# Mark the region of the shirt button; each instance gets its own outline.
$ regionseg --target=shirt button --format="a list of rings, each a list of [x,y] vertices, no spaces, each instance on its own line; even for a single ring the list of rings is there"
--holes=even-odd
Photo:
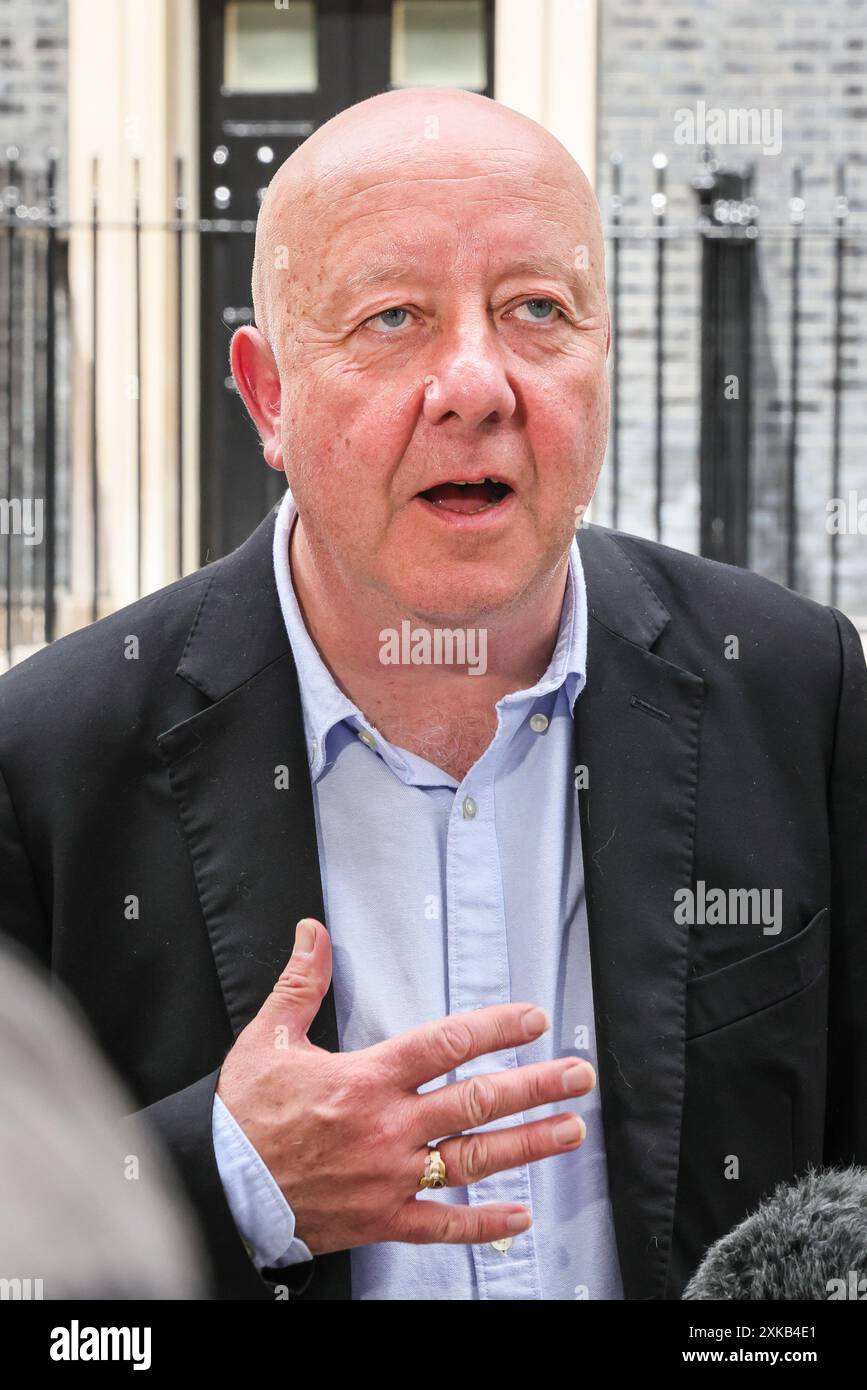
[[[477,812],[477,806],[475,802],[470,796],[464,798],[462,807],[464,819],[470,819],[474,818]]]
[[[376,749],[377,745],[375,739],[365,730],[363,729],[358,731],[357,737],[366,745],[372,749]]]
[[[540,733],[544,732],[547,728],[549,724],[549,719],[543,714],[537,713],[532,715],[529,721],[531,727],[535,732]]]
[[[490,1242],[491,1248],[499,1253],[504,1254],[508,1252],[512,1244],[512,1237],[507,1237]]]

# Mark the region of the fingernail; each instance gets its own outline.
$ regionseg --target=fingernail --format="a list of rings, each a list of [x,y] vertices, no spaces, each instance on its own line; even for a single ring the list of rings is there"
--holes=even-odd
[[[510,1232],[517,1233],[528,1229],[532,1222],[532,1218],[529,1212],[517,1212],[509,1216],[506,1221],[506,1227]]]
[[[574,1093],[592,1087],[596,1081],[596,1072],[589,1063],[583,1061],[565,1070],[563,1077],[563,1081],[567,1093]]]
[[[553,1136],[558,1143],[565,1145],[571,1144],[583,1139],[587,1133],[582,1117],[572,1114],[554,1127]]]
[[[292,954],[302,956],[311,954],[314,948],[316,937],[315,925],[307,919],[302,919],[296,927],[294,947]]]
[[[547,1011],[540,1007],[534,1007],[522,1016],[522,1023],[526,1036],[535,1037],[548,1030],[552,1024]]]

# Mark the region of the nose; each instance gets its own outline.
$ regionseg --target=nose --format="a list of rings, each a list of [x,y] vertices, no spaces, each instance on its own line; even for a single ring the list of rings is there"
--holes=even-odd
[[[487,320],[458,323],[438,345],[438,350],[430,363],[425,381],[424,416],[432,424],[453,416],[471,428],[486,422],[496,423],[510,418],[516,407],[516,399],[505,370],[501,349],[493,329]]]

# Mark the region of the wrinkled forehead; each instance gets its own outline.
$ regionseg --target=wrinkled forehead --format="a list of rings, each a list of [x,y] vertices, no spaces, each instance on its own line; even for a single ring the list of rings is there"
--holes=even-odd
[[[327,211],[353,200],[357,208],[373,213],[379,208],[398,207],[401,201],[423,196],[429,204],[458,207],[481,203],[490,198],[532,196],[594,215],[597,210],[592,191],[580,168],[552,138],[548,144],[534,136],[482,144],[469,133],[452,130],[448,138],[429,141],[406,138],[327,147],[324,158],[313,153],[309,165],[298,169],[306,206]]]
[[[507,155],[489,152],[458,160],[414,157],[403,161],[387,157],[363,169],[344,167],[318,186],[307,212],[306,253],[321,280],[339,278],[355,282],[369,275],[390,278],[416,264],[421,271],[433,263],[439,271],[501,272],[514,260],[527,260],[535,251],[540,261],[574,261],[580,247],[590,251],[583,263],[601,260],[602,241],[597,208],[591,190],[567,168],[548,167],[525,150]]]

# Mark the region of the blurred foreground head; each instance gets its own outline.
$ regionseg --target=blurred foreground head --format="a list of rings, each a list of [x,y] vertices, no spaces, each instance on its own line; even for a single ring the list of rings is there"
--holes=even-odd
[[[148,1136],[125,1123],[122,1137],[117,1120],[136,1109],[92,1042],[86,1022],[71,998],[36,972],[23,952],[0,939],[0,1299],[184,1299],[209,1297],[206,1263],[191,1216],[164,1159]]]

